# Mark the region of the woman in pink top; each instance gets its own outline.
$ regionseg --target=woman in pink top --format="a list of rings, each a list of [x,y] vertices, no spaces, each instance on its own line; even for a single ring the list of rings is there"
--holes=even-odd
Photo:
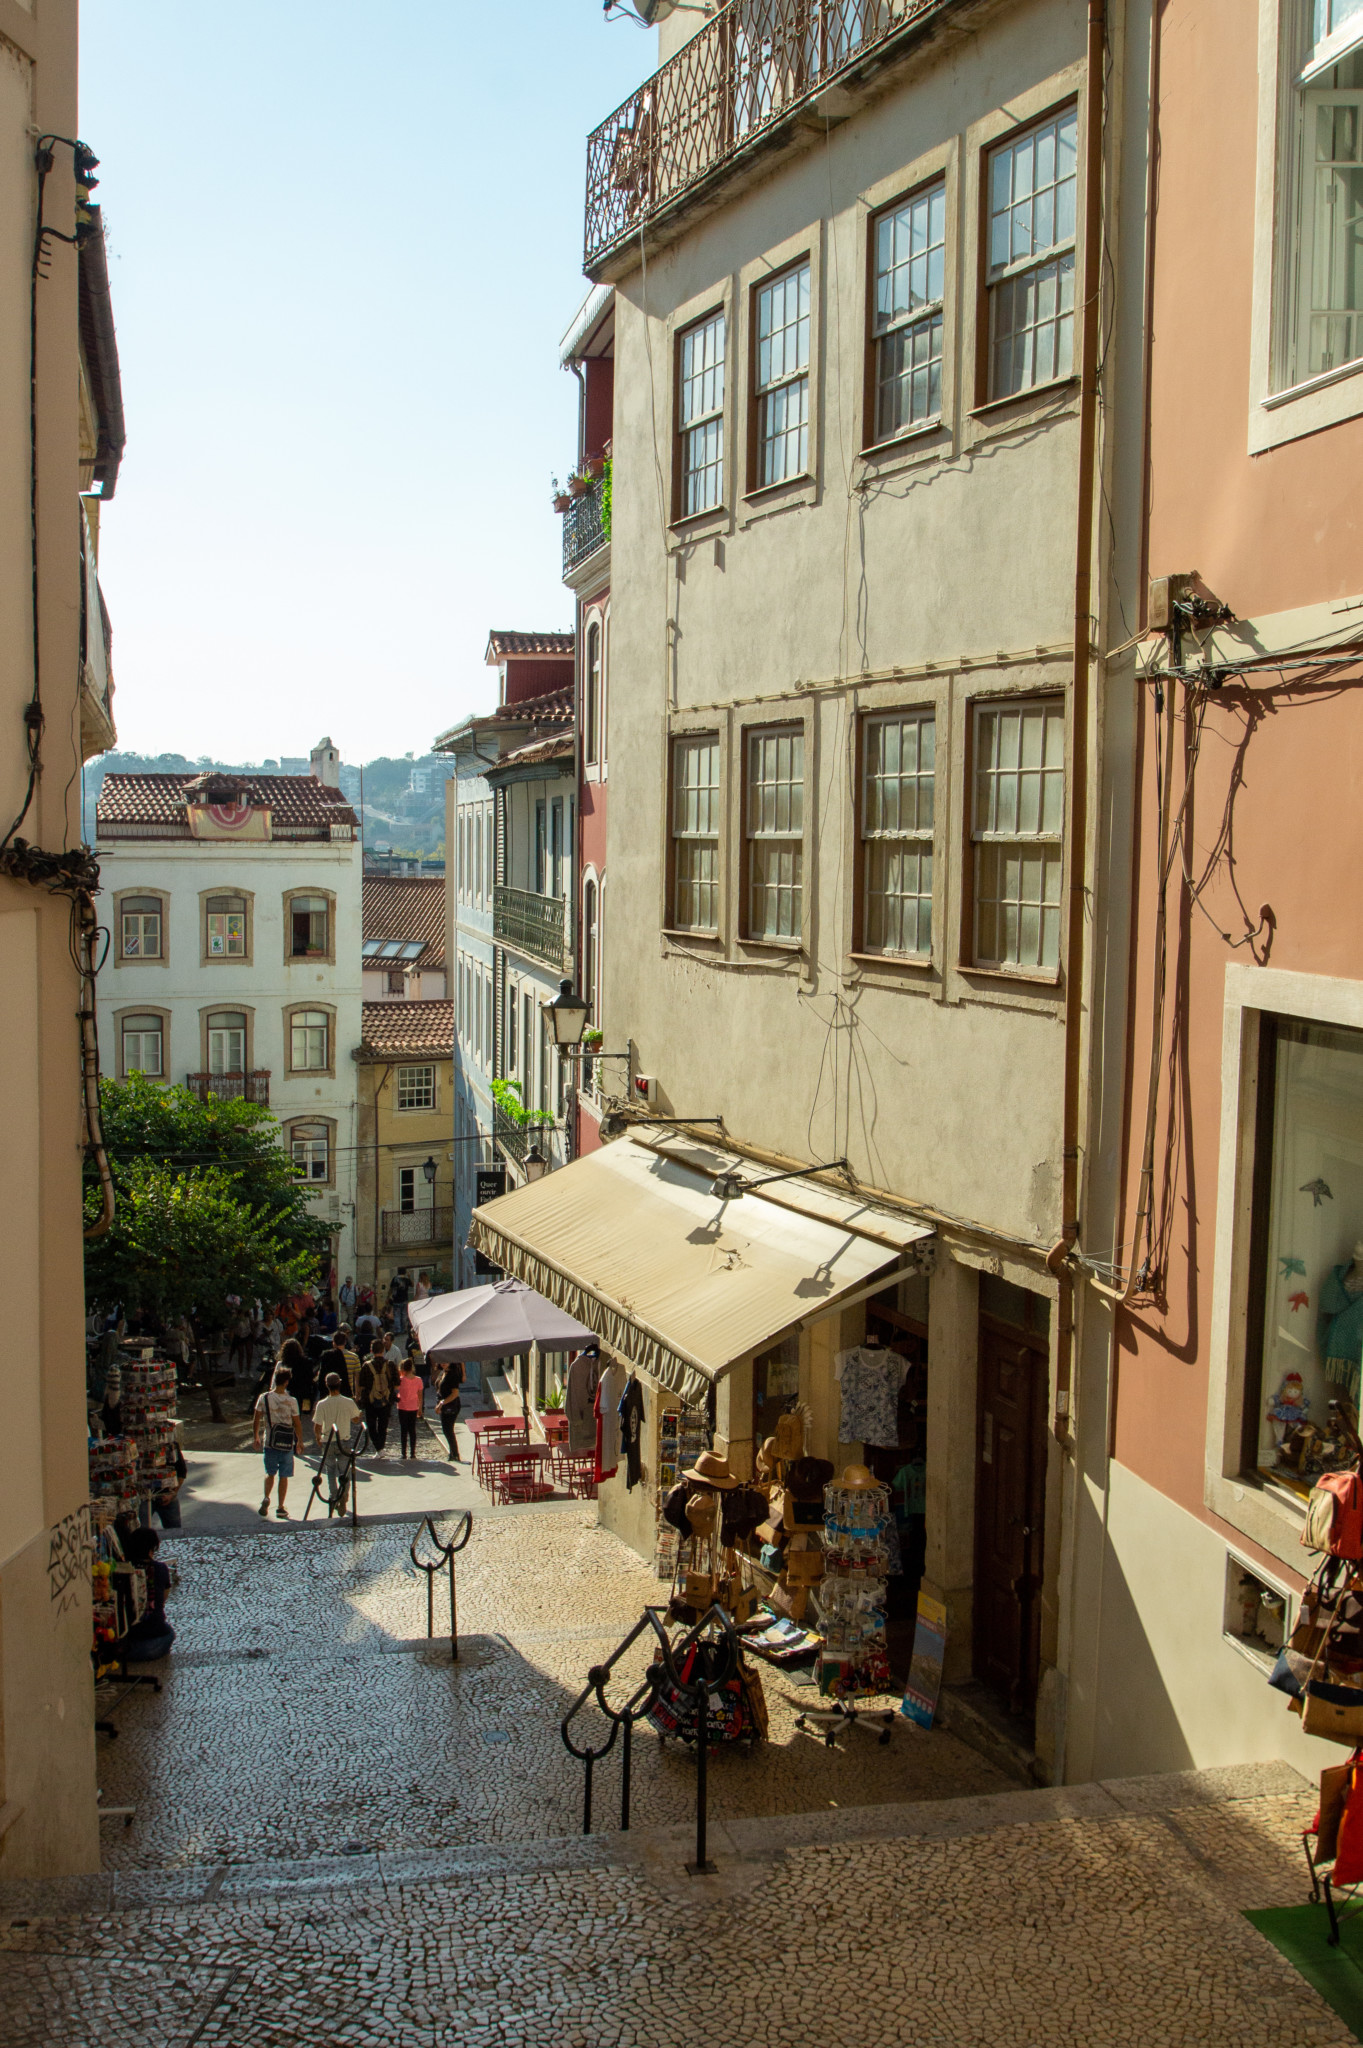
[[[422,1382],[409,1361],[401,1365],[397,1389],[397,1403],[401,1442],[401,1455],[403,1459],[416,1457],[416,1440],[418,1419],[421,1411],[423,1391]]]

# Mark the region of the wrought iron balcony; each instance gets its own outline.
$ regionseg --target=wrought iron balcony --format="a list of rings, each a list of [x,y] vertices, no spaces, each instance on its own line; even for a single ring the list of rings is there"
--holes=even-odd
[[[384,1210],[381,1217],[382,1248],[422,1246],[446,1246],[452,1243],[454,1212],[449,1206],[418,1207],[409,1211]]]
[[[895,36],[941,8],[944,0],[729,0],[716,15],[588,138],[585,259],[588,270],[731,160],[737,158],[815,95]]]
[[[550,897],[504,885],[494,887],[493,936],[561,972],[566,964],[565,906],[563,899]]]
[[[208,1073],[191,1073],[186,1076],[186,1087],[199,1101],[216,1100],[241,1100],[269,1106],[270,1070],[218,1074]]]
[[[567,513],[563,515],[563,548],[562,565],[565,578],[607,543],[603,516],[602,489],[599,480],[585,495],[571,500]]]

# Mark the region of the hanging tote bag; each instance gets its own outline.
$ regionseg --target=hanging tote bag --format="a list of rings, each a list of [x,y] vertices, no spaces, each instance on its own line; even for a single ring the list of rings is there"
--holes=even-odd
[[[270,1449],[278,1451],[294,1449],[295,1437],[292,1416],[287,1413],[283,1424],[275,1420],[272,1404],[273,1396],[268,1392],[265,1397],[266,1443]]]
[[[1323,1474],[1310,1495],[1301,1541],[1304,1547],[1339,1557],[1356,1560],[1363,1558],[1363,1483],[1357,1471]]]

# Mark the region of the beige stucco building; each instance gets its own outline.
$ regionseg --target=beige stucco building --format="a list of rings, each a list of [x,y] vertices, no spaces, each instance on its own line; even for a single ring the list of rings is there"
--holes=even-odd
[[[87,203],[94,160],[55,138],[78,135],[76,0],[47,0],[40,10],[10,3],[0,15],[0,732],[0,1053],[4,1074],[0,1177],[7,1296],[22,1307],[23,1341],[6,1345],[2,1374],[7,1466],[0,1492],[0,1877],[91,1870],[99,1866],[89,1580],[81,1219],[83,1002],[93,1018],[72,951],[73,920],[89,902],[80,849],[80,761],[113,743],[113,723],[104,616],[93,565],[100,505],[112,495],[123,443],[122,409],[99,209]],[[60,892],[41,885],[19,842],[62,856]],[[36,441],[30,431],[30,310],[36,318]],[[34,280],[34,241],[39,224],[50,229]]]
[[[1120,453],[1103,426],[1125,376],[1139,395],[1140,269],[1114,305],[1124,209],[1139,226],[1145,196],[1141,111],[1125,108],[1127,15],[1060,1],[885,0],[828,14],[745,3],[662,13],[659,72],[588,140],[587,270],[615,286],[609,732],[611,917],[602,1006],[611,1043],[631,1046],[632,1108],[674,1118],[723,1117],[723,1140],[750,1163],[808,1170],[779,1197],[813,1216],[820,1188],[855,1189],[849,1233],[910,1219],[933,1229],[931,1267],[865,1299],[822,1264],[746,1355],[711,1354],[715,1432],[740,1472],[791,1397],[811,1412],[809,1450],[842,1464],[868,1451],[843,1422],[836,1356],[873,1328],[911,1362],[898,1445],[875,1446],[875,1469],[926,1465],[924,1588],[948,1609],[947,1673],[1053,1778],[1063,1774],[1075,1268],[1090,1069],[1122,1004],[1122,967],[1107,963],[1108,874],[1125,875],[1130,689],[1109,695],[1096,660],[1136,574],[1131,534],[1103,508]],[[602,1518],[647,1548],[660,1465],[656,1410],[675,1400],[685,1369],[648,1380],[644,1350],[620,1323],[606,1346],[645,1372],[645,1489],[602,1486]],[[743,1211],[780,1230],[756,1197],[710,1204],[714,1256],[745,1263]],[[691,1170],[703,1196],[719,1155],[696,1148],[653,1170],[662,1181]],[[531,1197],[487,1214],[490,1232],[530,1234]],[[582,1312],[608,1292],[577,1245]],[[617,1299],[647,1295],[616,1262]]]

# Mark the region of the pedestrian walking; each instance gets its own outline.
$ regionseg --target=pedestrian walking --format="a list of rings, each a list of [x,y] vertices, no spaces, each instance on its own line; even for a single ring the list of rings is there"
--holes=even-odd
[[[348,1466],[348,1452],[356,1426],[361,1420],[360,1408],[344,1389],[342,1374],[333,1370],[326,1375],[324,1397],[318,1402],[313,1414],[314,1438],[324,1448],[324,1461],[328,1476],[329,1510],[344,1515],[347,1503],[348,1481],[342,1477]]]
[[[339,1291],[339,1304],[342,1317],[348,1324],[353,1318],[357,1305],[357,1291],[352,1277],[347,1275]]]
[[[258,1512],[262,1518],[268,1517],[272,1487],[278,1478],[277,1518],[289,1519],[285,1503],[288,1483],[293,1474],[295,1452],[301,1456],[303,1444],[299,1404],[290,1391],[291,1372],[286,1364],[275,1368],[271,1389],[261,1394],[256,1403],[253,1422],[253,1438],[255,1449],[263,1451],[265,1474],[263,1496]]]
[[[422,1301],[428,1299],[431,1293],[430,1281],[427,1272],[423,1270],[419,1272],[413,1296],[413,1300]]]
[[[462,1407],[462,1389],[465,1377],[464,1367],[460,1361],[447,1361],[438,1386],[436,1410],[445,1437],[451,1462],[461,1463],[455,1433],[455,1425]]]
[[[398,1268],[390,1282],[388,1293],[388,1307],[392,1315],[392,1328],[398,1332],[405,1332],[407,1327],[407,1305],[410,1298],[411,1284],[406,1267]]]
[[[341,1324],[336,1333],[335,1347],[343,1362],[346,1382],[344,1389],[353,1399],[356,1394],[360,1360],[353,1341],[351,1329]]]
[[[357,1396],[364,1409],[366,1428],[374,1449],[380,1452],[384,1449],[393,1396],[392,1381],[384,1353],[384,1339],[376,1336],[371,1343],[369,1354],[361,1363],[357,1383]]]
[[[418,1421],[420,1417],[423,1391],[420,1379],[410,1361],[405,1359],[400,1367],[396,1393],[401,1444],[401,1457],[415,1459]]]

